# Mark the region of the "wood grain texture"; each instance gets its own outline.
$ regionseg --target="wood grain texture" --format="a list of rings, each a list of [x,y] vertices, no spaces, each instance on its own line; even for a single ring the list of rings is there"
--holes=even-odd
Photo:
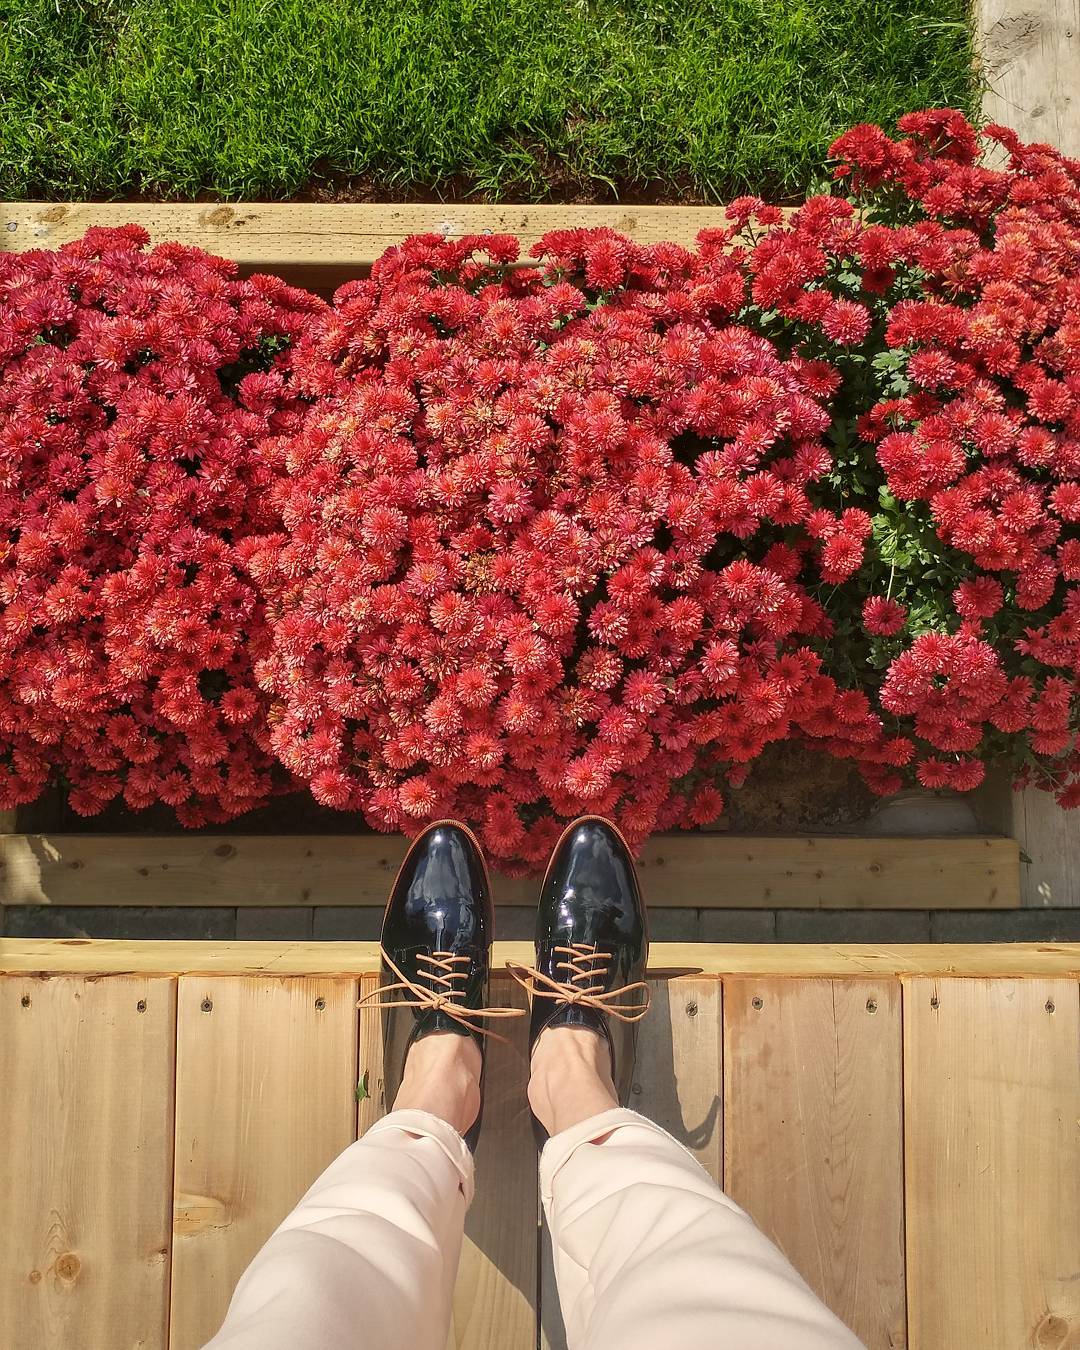
[[[915,980],[904,986],[907,1257],[911,1350],[961,1346],[968,1350],[1071,1350],[1080,1343],[1080,993],[1074,981]]]
[[[496,1029],[508,1038],[506,1045],[492,1040],[487,1045],[484,1117],[476,1158],[476,1195],[466,1219],[465,1238],[454,1298],[450,1350],[534,1350],[537,1339],[538,1198],[536,1153],[526,1095],[528,1076],[528,1017],[500,1022]],[[491,980],[491,1001],[494,1006],[528,1006],[523,988],[504,974]]]
[[[214,905],[383,905],[408,843],[401,836],[0,835],[0,904]],[[1007,908],[1019,905],[1019,853],[1016,841],[998,836],[938,838],[764,837],[684,833],[654,836],[643,847],[638,869],[651,907],[944,908]],[[506,878],[496,874],[492,880],[497,903],[535,905],[534,878]]]
[[[1072,156],[1080,156],[1080,85],[1076,76],[1080,61],[1080,0],[977,0],[978,44],[987,88],[984,93],[983,110],[987,119],[1013,127],[1025,141],[1048,142]]]
[[[722,1184],[723,1156],[722,1064],[722,986],[716,978],[678,977],[664,980],[650,979],[650,1011],[640,1024],[631,1107],[658,1123],[689,1149],[718,1184]],[[550,1240],[545,1223],[541,1253],[541,1350],[566,1350],[566,1338],[559,1305]]]
[[[218,1330],[236,1282],[258,1249],[322,1170],[356,1137],[357,983],[354,979],[266,978],[223,979],[192,976],[179,981],[177,1043],[174,1238],[170,1350],[196,1350]]]
[[[649,969],[655,974],[730,974],[821,977],[923,975],[999,976],[1025,978],[1080,977],[1080,943],[921,944],[895,945],[652,943]],[[211,942],[68,939],[0,939],[0,972],[110,974],[114,973],[236,975],[359,975],[379,970],[379,949],[375,942]],[[509,959],[526,964],[534,957],[531,942],[495,942],[492,957],[494,969],[503,968]]]
[[[1013,796],[1012,833],[1016,838],[1022,852],[1021,885],[1021,904],[1032,907],[1067,907],[1080,905],[1080,812],[1059,808],[1052,794],[1028,787]]]
[[[0,1174],[0,1343],[11,1350],[127,1350],[165,1350],[167,1340],[176,990],[172,979],[116,976],[106,980],[0,978],[0,1134],[5,1154]]]
[[[725,1189],[778,1244],[822,1300],[873,1350],[895,1350],[906,1345],[902,1163],[901,1001],[898,983],[870,980],[788,980],[732,979],[724,982]]]
[[[359,1054],[357,1096],[357,1138],[386,1113],[390,1106],[385,1102],[383,1075],[383,1046],[382,1013],[365,1005],[366,1010],[361,1010],[359,1022]],[[379,972],[361,975],[359,982],[359,995],[362,999],[374,994],[380,983]]]
[[[528,1019],[524,1017],[500,1024],[497,1030],[507,1037],[508,1044],[490,1041],[487,1047],[484,1117],[476,1159],[476,1196],[468,1214],[455,1294],[448,1350],[535,1350],[537,1333],[537,1279],[538,1203],[535,1150],[526,1098],[528,1070]],[[361,1134],[393,1106],[384,1097],[381,1021],[376,1015],[360,1016],[360,1073],[367,1076],[367,1095],[360,1101],[358,1121]],[[491,1004],[526,1008],[526,995],[518,984],[502,974],[491,981]],[[377,989],[379,976],[371,974],[361,977],[361,996]]]
[[[512,233],[521,240],[523,255],[548,230],[607,225],[643,243],[671,240],[692,248],[699,230],[726,226],[722,207],[602,206],[564,205],[535,206],[455,204],[182,203],[89,203],[23,202],[0,206],[0,252],[55,247],[81,236],[90,225],[113,226],[137,221],[149,231],[153,243],[174,239],[235,260],[247,271],[272,271],[293,283],[321,287],[336,285],[365,271],[384,250],[414,233],[437,233],[450,240],[471,233]]]
[[[723,1184],[722,1027],[722,988],[719,979],[696,977],[679,977],[665,980],[650,979],[651,1010],[640,1025],[632,1108],[654,1120],[685,1145],[718,1184]]]

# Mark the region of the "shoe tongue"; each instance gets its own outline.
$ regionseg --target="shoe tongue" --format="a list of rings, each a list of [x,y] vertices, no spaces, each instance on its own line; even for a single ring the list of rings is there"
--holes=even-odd
[[[557,1006],[543,1024],[544,1027],[579,1027],[587,1029],[597,1034],[604,1040],[613,1057],[614,1051],[607,1017],[593,1008],[575,1004],[564,1003]]]
[[[479,1040],[473,1030],[441,1010],[429,1009],[418,1016],[412,1033],[409,1040],[409,1046],[429,1035],[440,1033],[453,1033]]]

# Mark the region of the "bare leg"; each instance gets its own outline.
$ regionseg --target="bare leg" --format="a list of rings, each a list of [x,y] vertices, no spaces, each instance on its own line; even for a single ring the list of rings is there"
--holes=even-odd
[[[533,1051],[528,1095],[531,1108],[549,1135],[555,1135],[583,1121],[619,1105],[611,1077],[609,1051],[606,1042],[596,1033],[585,1028],[557,1027],[542,1031]]]
[[[446,1121],[460,1134],[464,1134],[476,1119],[480,1106],[480,1082],[481,1056],[479,1048],[472,1036],[444,1033],[427,1036],[415,1043],[409,1050],[402,1080],[394,1105],[394,1110],[412,1109],[425,1111]]]

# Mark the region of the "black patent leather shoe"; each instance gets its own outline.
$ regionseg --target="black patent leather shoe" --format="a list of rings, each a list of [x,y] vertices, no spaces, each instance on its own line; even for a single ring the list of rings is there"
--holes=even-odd
[[[598,817],[583,817],[567,827],[553,851],[541,890],[536,927],[536,968],[510,966],[511,972],[529,990],[531,1003],[530,1051],[545,1029],[564,1026],[588,1028],[601,1036],[609,1048],[613,1083],[621,1105],[628,1102],[634,1071],[637,1023],[648,1011],[649,995],[644,979],[648,952],[647,920],[631,852],[613,823]],[[541,1148],[547,1135],[534,1117],[534,1130]]]
[[[382,930],[382,979],[372,1007],[386,1010],[384,1029],[384,1090],[387,1107],[392,1107],[403,1076],[406,1057],[411,1046],[423,1037],[443,1032],[473,1037],[484,1054],[484,1019],[515,1015],[514,1011],[486,1008],[494,912],[486,866],[475,837],[463,824],[443,820],[428,827],[412,842],[387,901]],[[482,1070],[480,1114],[464,1138],[470,1149],[475,1149],[481,1126],[483,1091]]]

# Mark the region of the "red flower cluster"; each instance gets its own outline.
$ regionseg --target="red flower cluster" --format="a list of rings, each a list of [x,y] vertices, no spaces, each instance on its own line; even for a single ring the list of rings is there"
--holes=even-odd
[[[832,461],[821,440],[830,420],[819,399],[829,381],[818,365],[779,358],[769,342],[730,320],[744,302],[744,278],[716,238],[698,255],[668,244],[644,249],[605,231],[549,235],[540,267],[511,270],[515,240],[414,238],[379,261],[370,280],[346,285],[294,353],[297,376],[319,399],[298,436],[282,435],[264,448],[283,476],[275,495],[282,532],[239,546],[268,605],[274,649],[256,668],[277,709],[271,735],[276,753],[328,805],[362,812],[381,829],[411,829],[438,814],[475,823],[490,854],[507,867],[541,861],[563,819],[588,810],[614,816],[635,843],[655,829],[710,821],[722,807],[718,781],[739,779],[764,746],[831,705],[833,690],[801,636],[825,632],[824,617],[799,578],[840,580],[857,566],[870,521],[861,512],[829,513],[811,495]]]
[[[876,127],[856,127],[833,146],[838,187],[789,216],[750,197],[731,204],[729,229],[703,232],[696,252],[666,243],[643,248],[607,230],[549,234],[522,267],[512,238],[412,238],[326,304],[265,277],[238,282],[228,264],[176,246],[145,253],[141,231],[93,232],[77,246],[0,259],[0,506],[7,528],[0,582],[0,807],[33,798],[51,772],[66,778],[78,810],[169,801],[187,824],[225,818],[263,800],[292,774],[324,803],[409,832],[438,814],[467,819],[503,867],[527,867],[545,856],[562,819],[584,811],[612,814],[636,844],[654,829],[708,823],[768,742],[794,736],[856,763],[877,792],[911,782],[971,789],[992,761],[1080,803],[1080,164],[991,127],[1002,168],[982,162],[980,138],[957,112],[906,116],[895,140]]]
[[[252,676],[251,650],[263,629],[261,605],[233,556],[234,541],[268,526],[267,470],[255,450],[262,436],[296,430],[301,408],[290,386],[288,350],[320,302],[267,276],[238,282],[233,264],[175,244],[144,253],[145,231],[98,229],[59,251],[0,255],[0,716],[0,806],[9,807],[36,797],[51,773],[68,783],[73,808],[90,815],[119,795],[135,809],[164,800],[186,825],[226,819],[265,801],[282,775],[266,747],[265,708]]]
[[[832,399],[836,486],[872,516],[872,542],[858,576],[825,604],[846,639],[832,648],[829,665],[877,695],[884,737],[893,735],[893,758],[878,745],[856,755],[872,787],[888,792],[902,785],[896,768],[909,761],[923,785],[970,788],[982,780],[984,762],[1006,763],[1071,806],[1080,802],[1080,758],[1075,749],[1080,639],[1080,354],[1080,166],[1045,146],[1023,146],[1007,129],[990,128],[986,136],[1008,152],[1008,166],[993,170],[980,162],[980,139],[959,113],[938,111],[903,117],[898,141],[871,125],[848,132],[831,149],[849,196],[811,200],[787,226],[774,222],[747,258],[761,330],[800,355],[829,360],[842,376]],[[852,621],[861,608],[861,640]]]

